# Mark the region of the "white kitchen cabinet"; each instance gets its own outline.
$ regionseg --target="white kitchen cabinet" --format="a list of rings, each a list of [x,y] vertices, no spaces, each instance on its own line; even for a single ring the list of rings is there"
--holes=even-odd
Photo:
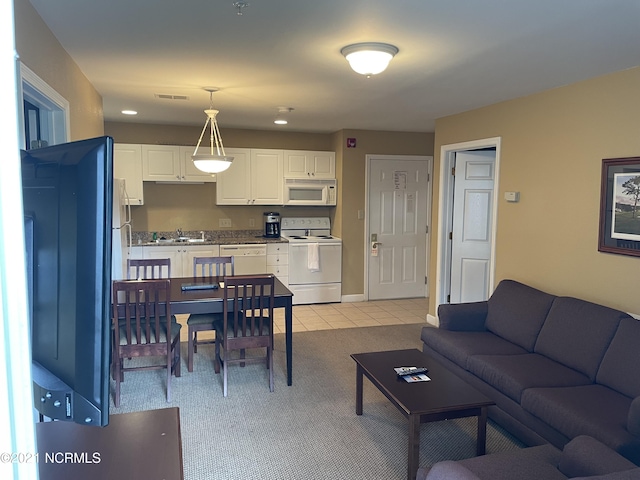
[[[289,247],[288,243],[267,243],[267,272],[272,273],[286,286],[288,286],[288,254],[289,256],[288,247]]]
[[[129,258],[132,259],[144,259],[144,247],[142,246],[132,246],[130,249]]]
[[[284,176],[288,178],[307,178],[336,179],[335,162],[335,152],[306,151],[284,150]]]
[[[171,262],[171,277],[189,277],[193,275],[193,259],[196,257],[219,256],[219,245],[195,245],[183,243],[175,243],[165,246],[144,246],[144,259],[150,259],[169,258]]]
[[[141,145],[133,144],[114,144],[114,178],[124,178],[130,205],[144,205],[143,184],[142,159],[142,152]]]
[[[266,149],[227,149],[226,154],[235,157],[230,167],[217,175],[217,184],[216,193],[218,205],[283,205],[283,151]]]
[[[179,182],[181,177],[180,160],[180,147],[168,145],[142,145],[142,154],[143,176],[143,181],[162,181]]]
[[[193,163],[191,158],[196,147],[184,146],[162,145],[142,145],[143,180],[147,181],[176,183],[180,182],[193,183],[211,183],[216,181],[215,177],[208,173],[198,170]],[[205,153],[209,152],[209,147],[201,147],[197,150],[201,153]]]

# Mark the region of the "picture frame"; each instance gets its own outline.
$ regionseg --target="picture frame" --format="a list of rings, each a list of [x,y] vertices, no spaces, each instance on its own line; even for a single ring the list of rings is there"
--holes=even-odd
[[[640,157],[603,159],[602,163],[601,184],[601,200],[598,250],[602,252],[634,256],[640,256]]]

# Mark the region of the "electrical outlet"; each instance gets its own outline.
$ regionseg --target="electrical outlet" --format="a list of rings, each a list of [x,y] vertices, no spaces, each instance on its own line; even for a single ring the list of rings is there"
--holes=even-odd
[[[232,222],[231,219],[225,218],[220,218],[219,221],[219,227],[230,227],[232,226]]]
[[[254,218],[250,218],[249,221],[249,227],[255,227],[255,220]]]

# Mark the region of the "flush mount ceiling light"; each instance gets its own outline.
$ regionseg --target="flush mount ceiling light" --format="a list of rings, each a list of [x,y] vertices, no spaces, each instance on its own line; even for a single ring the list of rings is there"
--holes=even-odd
[[[278,125],[286,125],[288,122],[286,115],[287,114],[294,110],[293,108],[289,107],[278,107],[278,113],[274,119],[274,123]]]
[[[137,115],[138,112],[134,110],[122,110],[121,113],[125,115]]]
[[[212,94],[219,90],[216,88],[205,88],[210,94],[210,109],[204,110],[207,118],[193,155],[192,160],[196,168],[204,172],[211,173],[219,173],[229,168],[234,158],[230,156],[226,156],[218,126],[216,116],[220,111],[213,109],[212,98]],[[209,123],[210,125],[210,154],[199,154],[197,153],[206,130]]]
[[[348,45],[341,49],[341,53],[348,61],[352,69],[358,73],[369,77],[383,72],[387,67],[390,61],[399,51],[397,47],[389,44],[372,42]]]

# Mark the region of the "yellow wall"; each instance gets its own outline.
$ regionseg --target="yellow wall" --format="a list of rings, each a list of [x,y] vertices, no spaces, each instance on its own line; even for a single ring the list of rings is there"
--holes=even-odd
[[[515,279],[555,294],[575,296],[634,313],[640,313],[640,297],[638,293],[640,258],[597,252],[598,240],[601,170],[602,159],[609,158],[640,156],[640,67],[638,67],[518,99],[439,119],[436,124],[434,179],[440,176],[440,149],[442,145],[493,137],[502,137],[496,256],[496,283],[505,278]],[[520,191],[520,203],[507,203],[504,199],[504,191]],[[436,227],[439,190],[435,181],[432,217]],[[436,241],[432,243],[430,278],[435,278]],[[430,283],[430,296],[435,299],[435,282]]]
[[[102,98],[57,40],[28,0],[14,0],[14,5],[16,48],[21,61],[52,88],[70,103],[70,140],[77,140],[96,137],[103,135],[104,129],[102,102]]]

